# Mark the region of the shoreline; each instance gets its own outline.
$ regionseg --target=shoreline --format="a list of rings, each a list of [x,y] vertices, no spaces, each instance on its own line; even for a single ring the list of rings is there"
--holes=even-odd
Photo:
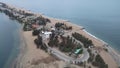
[[[114,67],[115,66],[116,67],[117,66],[116,63],[117,62],[120,67],[119,63],[120,64],[119,60],[115,60],[116,58],[119,59],[120,58],[118,53],[114,50],[115,49],[110,46],[107,46],[107,47],[104,45],[107,45],[109,44],[103,41],[103,40],[98,38],[85,30],[86,29],[83,30],[84,27],[73,23],[67,20],[60,19],[54,18],[48,16],[42,15],[39,13],[34,13],[30,11],[28,12],[29,11],[22,8],[17,8],[15,7],[17,10],[20,9],[24,11],[29,13],[29,12],[37,16],[44,16],[42,17],[47,18],[51,20],[52,22],[53,23],[49,23],[53,25],[58,22],[62,22],[68,25],[72,25],[73,29],[72,31],[75,32],[77,32],[85,36],[93,41],[94,46],[99,47],[104,47],[104,46],[108,49],[109,52],[101,51],[100,54],[106,63],[110,65],[110,68]],[[21,46],[20,50],[21,48],[20,52],[21,51],[19,55],[18,56],[17,61],[20,61],[15,64],[18,64],[18,68],[19,68],[19,64],[21,60],[20,59],[21,55],[22,56],[26,54],[22,52],[26,51],[25,52],[28,50],[25,50],[23,46]],[[24,41],[22,43],[26,45],[25,42],[26,41],[27,41],[29,40],[25,40],[23,37]],[[114,63],[109,63],[112,62]],[[12,7],[11,5],[10,7]],[[21,34],[22,36],[22,33]],[[117,56],[114,56],[115,55]]]
[[[17,26],[16,27],[15,31],[12,32],[14,41],[12,50],[8,59],[3,67],[4,68],[9,68],[10,67],[11,68],[13,64],[13,63],[19,54],[19,49],[20,51],[19,47],[21,46],[20,43],[21,45],[20,40],[21,36],[20,38],[21,33],[20,35],[21,28],[17,22],[13,23]]]
[[[106,42],[101,39],[90,33],[86,30],[82,30],[84,31],[91,36],[100,41],[105,44],[103,45],[108,48],[110,48],[120,55],[120,52],[114,48],[115,47],[110,46],[110,44]]]
[[[64,23],[68,24],[68,23],[78,27],[84,31],[86,33],[94,38],[98,40],[104,44],[104,46],[106,46],[110,47],[116,51],[114,52],[117,52],[120,56],[120,52],[114,48],[115,47],[110,46],[110,44],[104,41],[96,36],[92,34],[83,27],[85,26],[78,25],[73,23],[68,20],[56,18],[47,16],[44,15],[46,14],[42,15],[44,17],[49,19],[53,19],[62,21]],[[42,14],[36,13],[40,15]],[[85,29],[82,29],[83,28]]]
[[[83,31],[86,32],[87,34],[95,38],[96,39],[103,43],[105,46],[108,46],[113,49],[114,52],[114,51],[120,55],[120,52],[117,50],[114,47],[110,46],[110,44],[97,37],[98,37],[90,33],[90,32],[86,30],[84,26],[81,26],[81,25],[77,25],[78,24],[72,23],[72,22],[66,19],[54,18],[54,17],[47,16],[45,14],[42,13],[42,14],[41,13],[34,13],[35,12],[29,11],[31,13],[35,14],[36,15],[42,16],[49,19],[55,19],[55,20],[62,21],[63,23],[66,23],[66,24],[72,24],[73,26],[77,26],[78,28],[82,29]],[[26,11],[23,7],[24,11]],[[27,10],[28,11],[28,10]]]
[[[115,58],[116,56],[120,58],[120,54],[119,51],[116,50],[112,47],[106,42],[101,39],[91,34],[92,34],[85,30],[82,30],[88,34],[89,34],[89,35],[102,42],[104,45],[103,45],[108,51],[110,55],[112,56],[112,58],[117,62],[118,65],[120,66],[120,59]],[[113,52],[113,54],[111,52]],[[114,54],[114,55],[113,55]]]
[[[104,46],[106,47],[110,47],[111,48],[120,55],[120,51],[115,48],[115,47],[101,39],[87,31],[88,30],[83,30],[91,36],[105,44]]]
[[[110,48],[107,47],[108,50],[110,50],[110,51],[112,50],[114,53],[116,53],[118,56],[119,54],[115,51],[114,48],[112,48],[111,46],[108,45],[108,43],[104,42],[102,39],[100,39],[85,30],[85,29],[83,31],[92,37],[101,42],[102,43],[109,46]],[[49,19],[55,19],[55,20],[61,21],[67,24],[69,23],[69,24],[71,24],[78,27],[78,28],[82,29],[82,28],[85,28],[83,26],[79,26],[79,25],[70,22],[70,21],[67,20],[64,20],[64,19],[57,19],[57,18],[53,18],[53,17],[45,16],[45,15],[42,15],[44,17]],[[117,60],[114,59],[117,62]],[[39,15],[41,15],[40,13]],[[114,58],[114,57],[112,56]],[[38,13],[37,13],[38,14]],[[111,48],[111,49],[110,49]]]
[[[116,54],[120,59],[119,55],[120,57],[120,54],[117,52],[119,51],[117,51],[107,43],[101,39],[88,32],[87,30],[83,29],[82,31],[86,33],[90,36],[94,38],[94,39],[99,41],[99,42],[103,44],[102,46],[101,44],[102,47],[105,46],[105,48],[109,49],[108,50],[113,52],[114,54],[115,52],[115,56]],[[51,19],[55,20],[60,21],[68,25],[68,24],[73,26],[77,26],[75,27],[78,28],[78,31],[80,27],[80,31],[83,27],[84,29],[84,27],[73,23],[67,20],[54,18],[52,17],[47,16],[43,15],[42,16],[51,20]],[[118,62],[119,62],[119,63],[117,63],[120,67],[120,63],[120,61],[116,60],[116,58],[114,58],[114,56],[110,54],[115,61]],[[37,12],[37,14],[38,14],[38,13]],[[39,15],[40,15],[40,14],[39,13]],[[54,24],[55,24],[55,23],[54,22]],[[106,47],[106,46],[107,46],[108,47]]]
[[[113,47],[110,46],[107,42],[104,41],[103,40],[93,35],[94,35],[88,32],[86,29],[83,29],[85,27],[73,23],[67,20],[64,20],[64,19],[57,19],[57,18],[49,17],[49,16],[42,15],[44,17],[49,19],[55,19],[55,20],[62,21],[63,23],[65,23],[65,24],[69,24],[69,25],[76,26],[76,28],[80,29],[79,28],[82,29],[83,32],[87,33],[90,36],[96,40],[98,40],[100,43],[104,45],[101,45],[102,47],[105,47],[106,49],[108,49],[108,52],[110,55],[114,60],[120,66],[120,60],[119,60],[120,59],[120,53],[119,53],[120,52],[114,49]],[[116,55],[116,56],[113,56],[113,54]],[[94,45],[94,46],[97,46],[97,45]],[[113,54],[110,53],[112,52]],[[116,57],[117,56],[117,58]],[[93,41],[93,40],[92,40]],[[119,58],[119,59],[118,58]],[[118,60],[117,59],[118,59]]]
[[[25,54],[25,53],[27,50],[25,40],[23,35],[23,31],[21,27],[20,27],[18,32],[19,34],[20,40],[20,44],[18,48],[19,48],[19,51],[16,57],[17,58],[14,58],[12,63],[11,68],[20,68],[19,65],[20,67],[20,62],[22,58]],[[22,26],[21,24],[20,26]]]

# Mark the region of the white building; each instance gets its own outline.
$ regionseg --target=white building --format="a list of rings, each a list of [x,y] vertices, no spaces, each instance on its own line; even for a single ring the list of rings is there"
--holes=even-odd
[[[51,38],[50,37],[50,33],[51,34],[53,33],[51,32],[44,31],[46,32],[42,31],[42,35],[44,40],[47,39]]]

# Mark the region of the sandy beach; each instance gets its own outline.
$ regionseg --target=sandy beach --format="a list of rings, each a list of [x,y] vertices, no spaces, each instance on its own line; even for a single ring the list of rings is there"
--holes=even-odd
[[[17,59],[16,58],[16,62],[14,66],[16,66],[13,68],[38,68],[37,66],[41,66],[39,68],[64,68],[61,66],[64,66],[65,62],[58,60],[53,57],[52,58],[49,54],[42,50],[36,48],[36,45],[34,43],[34,39],[37,37],[32,36],[32,31],[27,31],[25,32],[21,31],[21,39],[22,43],[20,49],[21,49]],[[70,22],[66,20],[62,20],[54,18],[49,17],[44,15],[42,15],[43,17],[46,18],[50,19],[51,23],[49,24],[53,25],[58,22],[64,23],[69,26],[72,26],[73,27],[72,31],[69,31],[69,34],[76,32],[79,33],[93,41],[94,46],[97,48],[99,48],[99,53],[104,60],[107,65],[108,63],[108,67],[111,68],[118,68],[118,64],[120,64],[120,60],[116,60],[119,59],[120,59],[120,55],[116,52],[115,51],[115,50],[110,47],[107,47],[105,42],[99,39],[93,35],[92,35],[89,33],[84,29],[83,28],[82,26],[79,26]],[[41,15],[41,14],[36,13],[36,14],[34,13],[32,14],[35,14],[37,16],[41,16]],[[108,52],[103,49],[106,48],[108,49]],[[29,12],[25,10],[24,10],[22,10],[27,12]],[[28,13],[32,13],[32,12],[29,11],[30,12]],[[38,65],[36,66],[37,63]],[[45,60],[42,60],[43,59]],[[49,61],[46,61],[47,60]]]
[[[15,61],[12,67],[13,68],[62,68],[68,64],[66,63],[65,62],[58,59],[50,55],[44,51],[40,49],[37,49],[35,44],[34,43],[34,39],[37,38],[32,36],[32,31],[29,31],[25,32],[21,31],[21,39],[22,43],[20,47],[21,51],[20,49],[20,54],[19,54],[17,59]],[[70,65],[68,66],[79,68],[78,66],[74,65]]]
[[[68,21],[56,19],[54,18],[50,18],[50,19],[54,25],[56,22],[62,22],[68,25],[69,26],[71,26],[72,24],[73,30],[69,33],[77,32],[88,38],[92,40],[95,47],[100,47],[102,50],[100,50],[100,53],[99,53],[104,60],[107,65],[108,63],[108,67],[111,68],[118,68],[118,64],[120,64],[120,63],[120,62],[116,60],[116,61],[112,58],[116,58],[109,54],[111,53],[104,51],[103,48],[106,43],[99,39],[93,35],[92,35],[84,30],[81,29],[84,27],[79,26]],[[116,59],[120,59],[120,58],[119,54],[114,51],[113,49],[109,49],[109,48],[107,49],[111,51],[118,56],[117,57]],[[119,62],[119,63],[115,63],[118,62]],[[48,18],[49,18],[49,17],[48,16]]]
[[[50,19],[53,25],[54,24],[57,22],[62,22],[68,25],[68,26],[72,26],[73,28],[73,30],[69,33],[77,32],[88,38],[92,40],[95,47],[100,47],[101,48],[100,53],[99,53],[104,60],[107,65],[108,63],[108,67],[111,68],[118,68],[119,63],[120,65],[120,61],[119,58],[120,60],[120,55],[112,48],[110,46],[105,48],[109,49],[108,50],[108,52],[107,52],[102,49],[106,46],[104,45],[107,45],[107,43],[98,38],[93,35],[89,33],[84,29],[83,30],[84,27],[74,24],[66,20],[62,20],[54,18],[49,18],[51,17],[43,16]],[[111,54],[112,52],[112,56]]]
[[[34,39],[37,38],[32,36],[32,31],[23,32],[22,30],[21,34],[23,45],[22,43],[20,55],[18,57],[17,61],[20,61],[16,63],[16,65],[17,67],[15,68],[31,68],[35,66],[30,64],[33,62],[37,62],[37,61],[42,59],[46,59],[50,57],[50,55],[42,50],[36,48],[36,45],[34,43]],[[95,46],[98,47],[103,48],[105,43],[98,39],[92,36],[85,31],[80,29],[84,28],[82,27],[81,27],[75,24],[73,24],[70,22],[63,20],[62,20],[57,19],[46,17],[50,19],[52,23],[49,23],[53,25],[58,22],[62,22],[70,26],[72,25],[73,26],[73,30],[70,32],[69,33],[77,32],[83,35],[92,40]],[[113,58],[109,53],[110,52],[107,52],[103,50],[101,50],[100,53],[99,53],[104,60],[107,65],[108,63],[108,67],[111,68],[118,68],[118,66],[116,62]],[[43,63],[42,62],[43,66],[44,67],[49,65],[54,66],[53,64],[49,64],[47,65]],[[62,61],[56,61],[53,63],[57,63],[55,64],[59,63],[63,63],[64,62]],[[114,50],[114,52],[113,51],[111,52],[115,53],[117,54]],[[60,65],[58,64],[57,66],[61,66],[62,65],[61,64]],[[52,61],[55,60],[57,59],[52,59]],[[37,66],[42,66],[41,64]],[[55,68],[53,67],[48,67],[51,68]],[[65,65],[62,64],[63,66]],[[62,67],[58,67],[60,68]],[[51,60],[50,61],[51,63]]]

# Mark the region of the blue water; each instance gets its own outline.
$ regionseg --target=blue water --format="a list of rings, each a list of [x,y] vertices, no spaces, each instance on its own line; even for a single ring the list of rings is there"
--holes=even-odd
[[[18,31],[19,27],[19,24],[16,22],[11,20],[5,15],[1,13],[0,14],[0,68],[4,68],[5,67],[6,68],[11,68],[9,67],[10,65],[10,64],[13,60],[17,54],[16,52],[17,52],[16,46],[17,48],[20,43],[19,35],[17,31]]]
[[[44,14],[48,16],[57,18],[70,20],[72,22],[76,24],[81,25],[85,27],[87,31],[101,39],[110,44],[110,46],[114,47],[116,49],[120,52],[120,0],[1,0],[1,2],[3,2],[11,4],[19,7],[23,7],[34,12],[44,13]]]

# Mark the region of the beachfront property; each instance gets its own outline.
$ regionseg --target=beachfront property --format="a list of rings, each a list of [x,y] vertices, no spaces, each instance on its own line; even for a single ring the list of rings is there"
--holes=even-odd
[[[42,31],[41,32],[40,36],[42,36],[43,40],[49,39],[51,34],[53,33],[51,32],[44,31],[46,32]]]
[[[49,44],[50,42],[53,46],[54,44],[59,43],[59,41],[55,43],[54,42],[57,40],[56,37],[60,38],[58,39],[62,41],[62,38],[61,40],[60,36],[64,36],[65,32],[63,29],[58,29],[53,27],[55,26],[52,26],[49,30],[45,29],[47,30],[40,30],[44,28],[44,29],[49,27],[45,26],[43,28],[36,30],[39,31],[40,31],[38,35],[40,36],[38,37],[42,37],[42,42],[46,44],[47,45],[47,49],[48,53],[50,53],[55,56],[56,56],[60,59],[66,62],[73,63],[75,62],[76,63],[84,62],[85,61],[89,58],[89,54],[88,53],[85,49],[79,48],[74,48],[74,51],[70,51],[66,54],[68,54],[69,55],[64,54],[64,51],[63,53],[59,50],[51,47]],[[69,52],[72,54],[70,56]],[[80,55],[84,55],[85,56],[80,56]],[[54,41],[50,41],[53,39]],[[63,44],[63,46],[67,46],[65,45]],[[45,45],[41,45],[39,46],[43,46]],[[83,59],[81,58],[86,57]],[[74,45],[72,42],[73,46],[74,46]],[[39,45],[38,43],[37,46]],[[65,57],[67,58],[62,58]],[[38,28],[40,28],[39,26]],[[51,43],[53,42],[53,44]],[[58,48],[57,46],[56,48]],[[78,59],[80,60],[77,60]]]
[[[39,46],[44,48],[42,49],[48,51],[53,55],[55,55],[52,57],[57,57],[62,60],[66,62],[71,63],[78,64],[82,62],[90,62],[86,64],[95,66],[100,68],[106,67],[104,68],[108,68],[108,63],[110,67],[110,63],[107,60],[102,57],[106,56],[104,57],[110,57],[111,61],[113,61],[110,56],[109,53],[103,50],[103,47],[101,47],[102,43],[95,38],[91,36],[82,29],[80,29],[76,26],[74,26],[73,30],[71,30],[72,28],[67,25],[68,23],[66,24],[60,23],[62,21],[58,19],[56,23],[56,19],[52,19],[47,17],[42,16],[38,14],[31,13],[27,11],[23,10],[19,10],[15,8],[13,10],[12,8],[8,6],[5,6],[0,9],[0,10],[9,16],[14,18],[26,26],[23,27],[26,29],[26,32],[33,31],[35,31],[36,35],[34,36],[38,36],[36,41],[37,41],[37,45],[40,50]],[[94,46],[94,43],[96,48],[97,47],[96,45],[100,45],[101,51],[98,53],[92,52],[96,49],[96,51],[99,51],[95,48],[92,46]],[[55,23],[51,22],[52,27],[50,26],[45,27],[48,23],[48,18],[50,22],[50,20],[53,20],[54,22]],[[56,29],[55,24],[58,23],[59,22],[59,24],[57,25],[58,29],[57,27]],[[79,47],[78,43],[80,43],[81,48],[76,48]],[[51,37],[51,33],[52,34],[54,33],[53,37]],[[59,25],[60,25],[62,24],[62,26],[58,26]],[[40,38],[39,40],[38,38],[39,36]],[[99,62],[96,60],[100,60]],[[70,29],[71,31],[67,30]],[[77,56],[79,57],[73,57],[76,56]],[[69,55],[70,53],[71,55],[71,56]],[[93,48],[88,48],[91,47]],[[77,55],[82,55],[80,56]],[[70,25],[72,25],[71,23]],[[33,39],[32,41],[34,41]],[[105,55],[103,56],[101,55]],[[103,67],[101,67],[102,65]],[[16,13],[17,11],[17,14]],[[16,17],[17,16],[17,19]]]

